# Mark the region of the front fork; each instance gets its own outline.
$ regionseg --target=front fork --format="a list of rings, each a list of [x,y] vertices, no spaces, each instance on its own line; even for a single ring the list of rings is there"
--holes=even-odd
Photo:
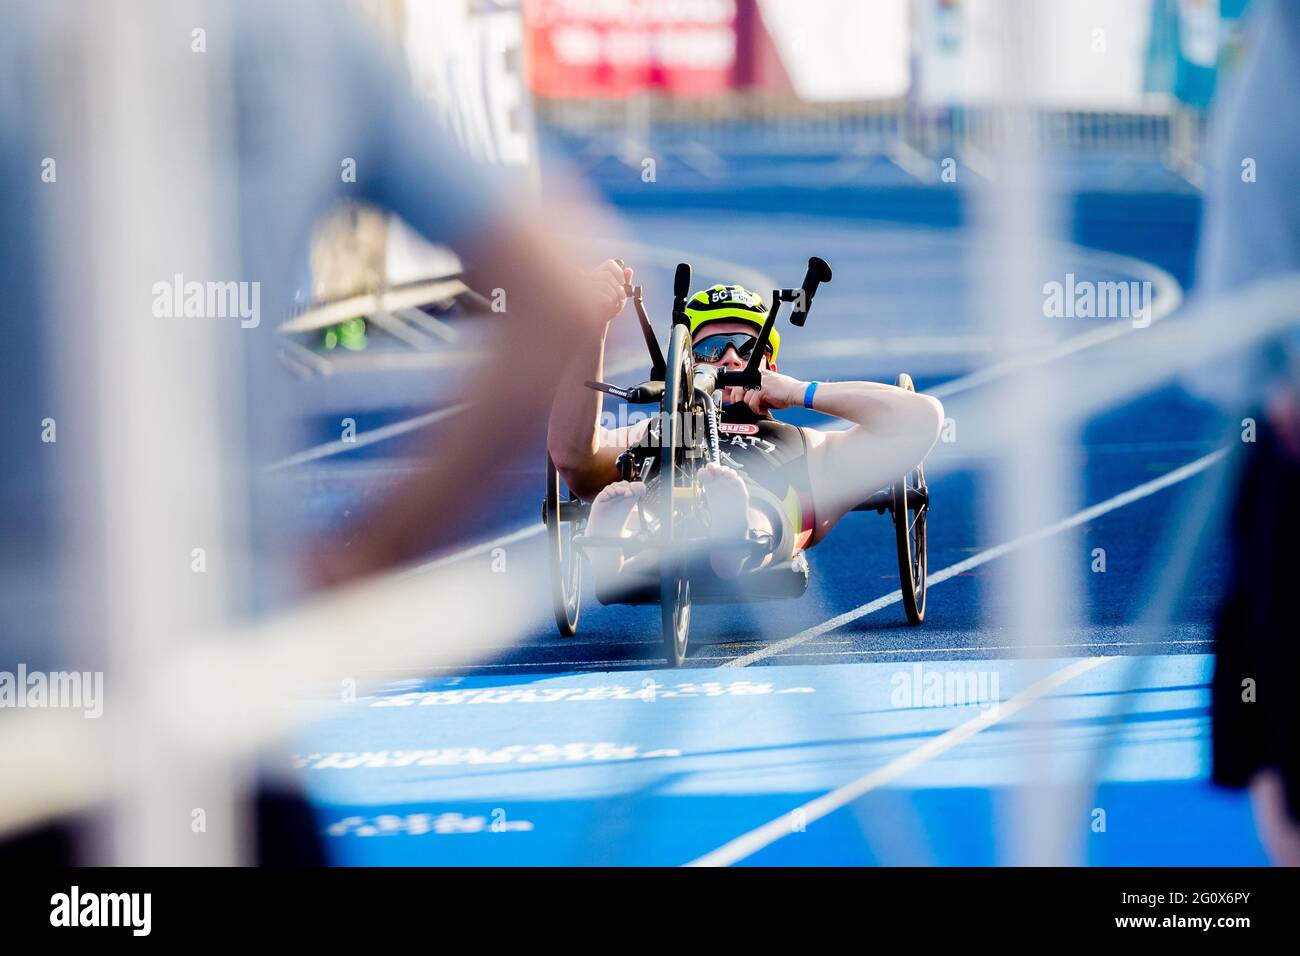
[[[694,396],[702,402],[704,409],[704,424],[708,458],[711,462],[720,464],[720,444],[717,411],[712,394],[696,387]]]

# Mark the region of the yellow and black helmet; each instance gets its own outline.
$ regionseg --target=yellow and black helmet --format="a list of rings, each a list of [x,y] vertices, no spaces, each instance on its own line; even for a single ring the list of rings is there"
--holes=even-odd
[[[689,328],[693,339],[700,327],[715,321],[738,321],[754,324],[757,333],[766,321],[767,309],[761,297],[739,285],[727,285],[717,284],[695,293],[686,303],[685,312],[689,320]],[[780,346],[780,334],[774,327],[770,335],[771,361],[776,362]]]

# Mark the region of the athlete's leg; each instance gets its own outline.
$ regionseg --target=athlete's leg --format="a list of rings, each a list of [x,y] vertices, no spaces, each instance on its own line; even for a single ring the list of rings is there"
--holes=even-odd
[[[617,481],[606,485],[593,501],[589,512],[585,534],[592,537],[629,537],[634,533],[635,507],[647,491],[644,482]],[[622,570],[625,560],[622,548],[609,546],[594,546],[586,551],[594,575],[600,580],[610,580]]]

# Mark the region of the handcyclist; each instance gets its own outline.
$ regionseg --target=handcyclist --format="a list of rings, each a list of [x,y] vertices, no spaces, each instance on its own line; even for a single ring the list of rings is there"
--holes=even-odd
[[[721,578],[782,561],[822,541],[844,513],[921,462],[937,440],[944,419],[941,403],[932,397],[885,384],[864,381],[810,382],[777,371],[782,339],[774,327],[761,366],[761,388],[747,390],[729,386],[721,395],[719,431],[721,464],[707,463],[698,473],[709,515],[709,563]],[[586,533],[593,537],[632,537],[638,530],[637,504],[647,497],[647,482],[621,480],[616,461],[625,450],[656,442],[657,417],[614,429],[601,426],[602,394],[583,385],[585,381],[602,380],[607,327],[623,308],[634,271],[609,259],[589,277],[606,319],[603,329],[573,346],[574,354],[554,400],[548,426],[548,450],[562,478],[572,491],[591,504]],[[686,306],[695,360],[733,371],[745,368],[768,312],[760,296],[737,285],[715,285],[692,295]],[[587,551],[598,581],[640,569],[642,560],[609,547]],[[771,411],[803,406],[844,421],[846,428],[824,430],[790,425],[772,418]],[[745,539],[771,542],[767,554],[756,561]]]

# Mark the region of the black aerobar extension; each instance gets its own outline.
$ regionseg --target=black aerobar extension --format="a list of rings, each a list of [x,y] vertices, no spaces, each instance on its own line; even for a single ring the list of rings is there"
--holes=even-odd
[[[690,263],[682,262],[677,265],[674,278],[674,295],[672,315],[673,324],[689,325],[689,321],[685,313],[685,305],[690,292],[690,287],[692,272]]]
[[[642,287],[638,285],[635,289],[635,293],[633,301],[645,342],[651,358],[651,364],[650,379],[660,381],[665,380],[666,368],[666,362],[659,343],[651,325],[650,320],[643,303],[642,294]]]
[[[718,387],[738,386],[744,388],[757,388],[761,386],[761,375],[759,367],[768,345],[771,333],[779,313],[782,299],[781,290],[773,290],[772,305],[744,369],[739,372],[720,372],[718,376]]]

